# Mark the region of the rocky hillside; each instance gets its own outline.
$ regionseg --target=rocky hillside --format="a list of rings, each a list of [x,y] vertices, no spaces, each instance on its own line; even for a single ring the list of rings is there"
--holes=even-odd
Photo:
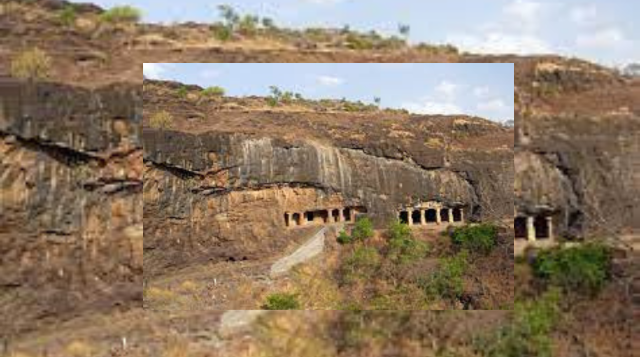
[[[140,306],[142,301],[142,181],[143,167],[139,125],[141,118],[139,88],[127,85],[117,85],[91,90],[51,83],[33,84],[4,78],[0,82],[0,192],[2,198],[0,221],[0,312],[0,338],[6,338],[20,331],[35,329],[41,324],[77,315],[85,311],[108,311],[116,307]]]
[[[265,105],[265,98],[233,99],[201,96],[202,88],[190,87],[189,93],[178,94],[179,83],[144,81],[144,98],[145,114],[143,136],[145,152],[145,275],[170,266],[190,264],[203,260],[247,259],[268,255],[291,239],[284,220],[285,213],[334,207],[362,207],[380,228],[398,216],[398,210],[421,202],[436,201],[467,207],[468,219],[482,220],[508,217],[511,213],[513,169],[512,162],[513,131],[483,119],[462,116],[440,117],[419,116],[396,112],[374,110],[362,112],[316,111],[303,106],[297,110],[285,107],[271,108]],[[154,128],[151,122],[158,113],[169,113],[171,120],[170,129]]]
[[[516,169],[515,198],[518,209],[525,212],[552,211],[558,218],[559,229],[562,234],[574,236],[597,233],[606,234],[640,228],[639,194],[640,150],[640,81],[622,76],[614,71],[580,61],[555,58],[537,58],[517,67],[516,149],[515,160]]]

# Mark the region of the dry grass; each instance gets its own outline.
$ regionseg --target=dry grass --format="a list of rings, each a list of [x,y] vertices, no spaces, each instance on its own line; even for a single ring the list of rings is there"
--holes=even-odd
[[[93,347],[86,343],[81,341],[72,341],[65,349],[65,353],[70,357],[90,357],[94,355],[95,351]]]
[[[252,348],[243,354],[243,357],[278,357],[282,356],[301,357],[332,357],[337,355],[337,351],[331,342],[327,331],[322,324],[317,321],[310,321],[308,314],[298,313],[293,314],[284,314],[270,315],[258,321],[256,336],[258,343],[256,348]],[[318,318],[319,314],[314,315]]]
[[[51,64],[51,58],[43,51],[36,47],[30,50],[25,51],[15,57],[11,63],[11,75],[17,78],[32,80],[42,80],[48,78],[50,74]]]
[[[173,117],[169,112],[165,111],[159,111],[151,116],[149,121],[149,125],[153,128],[158,129],[168,129],[172,127],[174,121]]]

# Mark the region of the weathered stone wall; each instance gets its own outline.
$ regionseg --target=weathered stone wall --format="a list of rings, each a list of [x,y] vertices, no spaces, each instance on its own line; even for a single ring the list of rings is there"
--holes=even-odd
[[[446,168],[425,169],[413,161],[376,156],[360,150],[330,146],[303,139],[293,141],[252,135],[215,132],[199,134],[145,129],[143,133],[146,168],[144,180],[145,220],[145,275],[173,266],[179,266],[204,260],[252,258],[271,255],[301,234],[285,229],[284,213],[337,207],[363,206],[378,227],[395,218],[400,207],[427,201],[441,201],[448,205],[464,205],[469,218],[478,219],[490,212],[480,209],[496,203],[496,212],[502,213],[511,206],[510,191],[513,174],[513,162],[510,157],[504,163],[497,159],[489,165],[489,157],[474,163],[454,157],[456,171]],[[495,187],[497,195],[488,190]],[[459,171],[465,166],[470,171]]]
[[[115,86],[94,90],[88,90],[53,84],[26,84],[2,79],[0,85],[0,248],[0,308],[0,332],[11,334],[26,328],[36,328],[39,322],[77,314],[86,309],[98,310],[121,306],[140,306],[142,299],[142,226],[143,204],[141,195],[143,170],[142,153],[139,137],[140,113],[139,88]]]
[[[516,201],[522,211],[535,211],[537,206],[546,206],[560,213],[559,231],[560,235],[579,236],[589,233],[612,232],[627,228],[640,229],[640,186],[638,179],[640,156],[640,122],[638,118],[613,116],[597,118],[555,116],[531,119],[528,127],[529,143],[521,146],[524,152],[516,154]],[[519,171],[518,159],[523,165]]]

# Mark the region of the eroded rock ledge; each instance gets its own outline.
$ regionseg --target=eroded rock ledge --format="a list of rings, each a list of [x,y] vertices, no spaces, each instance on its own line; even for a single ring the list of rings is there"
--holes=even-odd
[[[277,136],[221,132],[191,133],[145,129],[143,133],[145,152],[144,198],[145,204],[145,275],[151,275],[170,267],[178,267],[207,261],[252,259],[272,255],[300,235],[299,231],[286,229],[284,216],[287,211],[322,209],[333,207],[363,207],[379,227],[397,217],[399,208],[432,200],[466,207],[468,218],[478,220],[495,215],[503,217],[510,214],[510,184],[495,190],[486,190],[514,178],[511,156],[498,151],[477,161],[462,152],[456,152],[448,166],[442,156],[427,158],[432,162],[441,162],[442,166],[425,168],[417,163],[426,159],[404,155],[390,157],[383,153],[400,148],[377,149],[372,142],[366,150],[331,145],[317,140],[303,138],[292,140]],[[498,202],[495,212],[488,208]]]
[[[0,303],[0,336],[17,334],[44,324],[78,315],[88,310],[97,311],[121,307],[142,306],[142,277],[143,203],[141,198],[143,167],[141,142],[139,138],[140,116],[139,87],[119,85],[90,90],[50,83],[28,84],[0,78],[0,194],[3,198],[0,219]]]

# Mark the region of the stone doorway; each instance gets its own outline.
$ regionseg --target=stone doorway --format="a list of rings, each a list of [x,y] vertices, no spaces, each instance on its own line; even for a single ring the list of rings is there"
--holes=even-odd
[[[527,221],[526,217],[516,217],[514,220],[515,239],[527,239]]]
[[[437,216],[437,210],[433,209],[429,209],[425,211],[426,218],[426,222],[429,223],[435,223],[438,221]]]

